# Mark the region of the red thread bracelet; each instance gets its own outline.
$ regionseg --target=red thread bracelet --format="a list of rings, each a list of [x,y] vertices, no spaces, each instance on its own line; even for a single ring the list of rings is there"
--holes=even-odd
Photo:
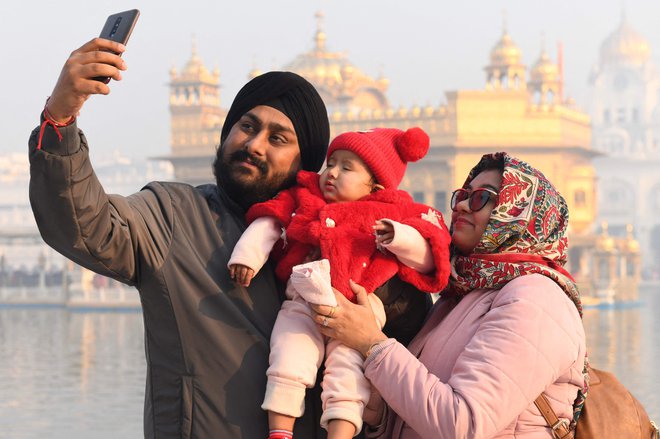
[[[66,123],[61,123],[54,120],[47,107],[49,97],[46,101],[42,115],[44,120],[41,125],[38,139],[37,150],[41,150],[43,136],[47,125],[51,125],[58,137],[59,141],[62,141],[62,136],[59,130],[59,127],[65,127],[70,125],[76,120],[76,116],[72,116]]]

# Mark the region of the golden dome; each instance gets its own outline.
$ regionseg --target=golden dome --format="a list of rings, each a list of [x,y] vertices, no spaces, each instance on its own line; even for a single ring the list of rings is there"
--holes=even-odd
[[[557,65],[553,63],[545,50],[542,50],[540,57],[532,67],[530,74],[530,81],[534,83],[553,83],[559,81],[559,69]]]
[[[354,101],[371,102],[368,109],[382,109],[387,108],[387,100],[385,93],[388,87],[388,81],[384,78],[375,79],[367,75],[350,62],[344,53],[327,51],[326,46],[326,35],[322,29],[322,22],[323,14],[319,12],[316,16],[318,23],[318,27],[314,37],[314,46],[312,50],[299,55],[292,61],[285,65],[282,69],[294,72],[304,77],[316,87],[327,106],[340,105]],[[367,95],[371,98],[366,99]]]
[[[284,66],[284,70],[289,70],[297,73],[304,77],[315,85],[320,84],[331,87],[341,84],[344,80],[348,80],[352,78],[357,69],[349,62],[344,54],[335,52],[328,52],[325,45],[326,39],[325,33],[322,29],[322,22],[324,14],[320,11],[315,14],[317,21],[317,30],[314,37],[314,48],[310,51],[299,55],[292,61]]]
[[[505,29],[500,39],[492,49],[490,55],[490,64],[494,67],[516,65],[520,64],[522,55],[521,51],[513,41],[511,37]]]
[[[217,84],[219,76],[219,72],[217,68],[211,73],[204,65],[201,59],[198,55],[195,41],[193,41],[192,46],[191,57],[178,76],[177,81],[182,82],[200,82],[212,84]],[[171,79],[174,80],[176,73],[175,69],[170,71]]]
[[[643,64],[650,59],[650,48],[647,40],[635,31],[628,23],[624,16],[618,28],[605,39],[600,48],[600,64],[630,64],[638,66]]]
[[[284,70],[296,72],[314,84],[322,84],[326,86],[333,87],[343,82],[344,77],[352,77],[354,72],[357,70],[351,63],[340,54],[327,52],[316,52],[312,51],[299,55],[291,62],[284,66]]]

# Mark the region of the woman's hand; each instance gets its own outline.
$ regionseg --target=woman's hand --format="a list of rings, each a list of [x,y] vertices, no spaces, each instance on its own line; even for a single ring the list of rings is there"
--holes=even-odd
[[[116,42],[99,38],[95,38],[71,53],[63,68],[47,104],[49,115],[58,122],[65,123],[73,116],[77,116],[83,105],[91,94],[102,94],[106,95],[110,93],[110,88],[106,84],[92,78],[99,77],[109,77],[118,81],[122,78],[120,71],[126,69],[126,62],[118,55],[124,52],[125,46]]]
[[[369,349],[373,344],[387,339],[386,335],[382,332],[371,307],[366,291],[362,286],[350,281],[350,285],[357,298],[357,304],[352,303],[338,291],[334,290],[338,305],[333,312],[333,307],[321,305],[310,305],[316,314],[314,318],[322,334],[338,340],[345,345],[358,351],[365,357]]]

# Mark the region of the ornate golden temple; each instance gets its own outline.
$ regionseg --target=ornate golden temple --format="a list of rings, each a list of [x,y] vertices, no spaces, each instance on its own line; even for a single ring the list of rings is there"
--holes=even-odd
[[[198,184],[213,181],[211,167],[216,147],[219,143],[221,128],[226,116],[227,110],[221,107],[219,73],[216,67],[211,73],[204,65],[197,53],[196,45],[193,41],[191,57],[180,73],[173,66],[170,70],[170,92],[169,105],[171,117],[171,155],[161,158],[169,161],[173,164],[176,180]]]
[[[598,288],[593,281],[594,251],[600,238],[592,233],[596,214],[596,178],[592,160],[598,154],[592,148],[590,118],[563,95],[563,80],[560,51],[558,64],[553,62],[545,49],[541,49],[538,58],[529,69],[523,62],[521,52],[505,28],[490,52],[481,89],[445,91],[446,104],[438,106],[392,108],[387,98],[388,79],[370,77],[351,63],[343,53],[328,51],[321,13],[317,14],[318,22],[311,50],[298,56],[282,68],[301,74],[318,89],[328,108],[332,137],[343,131],[367,129],[378,126],[406,128],[421,126],[431,137],[431,147],[427,156],[419,162],[410,164],[401,188],[411,193],[416,200],[437,207],[448,219],[450,193],[461,186],[468,172],[485,152],[505,151],[535,165],[554,183],[567,200],[571,215],[569,268],[577,277],[582,289],[587,293]],[[166,158],[172,161],[177,179],[195,184],[212,181],[211,165],[226,111],[220,104],[218,72],[208,73],[193,47],[192,57],[180,74],[172,68],[170,87],[172,155]],[[249,77],[260,74],[255,68]]]

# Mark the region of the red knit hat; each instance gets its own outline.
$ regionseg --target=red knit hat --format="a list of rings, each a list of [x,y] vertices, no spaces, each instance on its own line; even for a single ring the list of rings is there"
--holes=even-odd
[[[402,180],[406,170],[407,163],[416,161],[425,156],[428,151],[430,142],[428,135],[420,128],[414,127],[404,131],[394,128],[375,128],[367,131],[347,132],[339,135],[330,143],[327,154],[328,158],[336,150],[349,150],[358,155],[366,164],[374,175],[377,183],[386,188],[396,189]]]

